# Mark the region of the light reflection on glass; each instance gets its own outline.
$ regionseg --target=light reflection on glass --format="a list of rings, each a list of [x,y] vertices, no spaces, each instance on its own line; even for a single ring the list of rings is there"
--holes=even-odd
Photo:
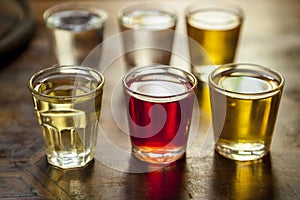
[[[226,198],[231,199],[271,199],[276,196],[275,191],[275,187],[276,183],[274,175],[272,173],[272,168],[270,156],[266,156],[265,158],[255,161],[243,162],[234,161],[223,158],[216,154],[215,153],[213,168],[214,174],[212,182],[212,186],[210,192],[211,193],[217,194],[217,196]]]

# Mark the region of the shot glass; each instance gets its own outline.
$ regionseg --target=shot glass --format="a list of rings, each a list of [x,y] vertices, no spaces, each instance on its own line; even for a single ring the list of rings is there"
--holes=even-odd
[[[132,149],[132,153],[139,159],[150,163],[165,164],[175,161],[183,156],[186,149],[193,109],[193,104],[195,96],[194,91],[197,84],[197,80],[192,74],[181,69],[163,65],[150,65],[148,66],[138,67],[134,68],[125,75],[123,79],[123,85],[126,103],[128,112],[127,111],[129,129]]]
[[[48,29],[49,37],[49,41],[52,51],[56,57],[59,65],[80,65],[88,54],[100,43],[103,41],[104,26],[108,17],[108,13],[94,5],[85,3],[72,2],[72,3],[59,4],[49,8],[43,14],[44,21]]]
[[[209,84],[211,99],[212,119],[213,127],[216,143],[215,148],[217,152],[225,157],[235,160],[244,161],[255,160],[260,158],[269,153],[281,97],[284,85],[284,79],[281,74],[272,69],[253,64],[236,64],[226,64],[219,67],[212,72],[209,77]]]
[[[153,3],[138,3],[125,7],[118,12],[118,18],[120,29],[122,34],[125,52],[125,58],[128,70],[134,67],[139,66],[153,64],[160,64],[169,65],[171,59],[174,36],[174,31],[176,27],[177,19],[177,14],[174,8],[173,9],[170,5]]]
[[[47,159],[50,164],[62,168],[68,168],[83,167],[93,159],[95,152],[102,98],[104,81],[104,77],[97,71],[87,67],[73,66],[57,66],[42,70],[32,75],[28,82],[28,86],[31,93],[38,121],[42,129]]]
[[[216,65],[230,63],[234,62],[235,55],[239,38],[241,28],[244,18],[243,10],[239,6],[225,2],[213,1],[204,1],[192,4],[186,8],[186,13],[185,11],[187,31],[189,37],[200,44],[200,46],[190,44],[190,52],[191,62],[195,65],[192,69],[194,74],[202,81],[207,82],[209,73],[214,69],[209,61],[204,60],[200,55],[203,50],[200,47],[204,48],[210,57],[211,61]]]

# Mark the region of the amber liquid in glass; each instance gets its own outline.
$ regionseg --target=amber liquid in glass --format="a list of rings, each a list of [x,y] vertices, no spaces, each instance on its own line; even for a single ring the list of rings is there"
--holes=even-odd
[[[231,70],[228,74],[224,73],[215,77],[215,82],[224,89],[230,91],[234,91],[233,93],[211,88],[210,92],[212,104],[212,112],[214,132],[221,135],[216,135],[217,143],[216,148],[218,152],[228,157],[231,157],[237,160],[250,160],[253,158],[259,158],[269,151],[279,105],[281,96],[280,90],[274,90],[274,92],[270,92],[280,84],[277,80],[258,74],[250,77],[245,70],[245,73],[235,73],[235,70]],[[213,103],[216,99],[219,103]],[[248,94],[246,95],[241,95],[240,93]]]
[[[187,28],[188,36],[198,42],[207,52],[211,58],[214,64],[221,64],[230,63],[234,61],[235,54],[236,48],[238,42],[239,34],[242,22],[240,18],[234,13],[228,11],[218,10],[200,10],[188,16],[187,23]],[[197,64],[202,62],[197,54],[202,52],[194,46],[192,44],[190,49],[192,62]]]

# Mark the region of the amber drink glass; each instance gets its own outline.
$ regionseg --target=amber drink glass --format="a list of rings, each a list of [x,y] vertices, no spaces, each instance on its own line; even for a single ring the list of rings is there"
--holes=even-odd
[[[209,79],[209,83],[211,102],[213,128],[215,136],[216,142],[215,148],[218,153],[230,159],[243,161],[259,159],[268,153],[270,148],[274,129],[284,84],[284,80],[281,74],[272,69],[253,64],[227,64],[219,67],[210,74]]]
[[[209,65],[210,61],[206,61],[202,59],[201,54],[202,49],[199,47],[203,47],[210,57],[211,61],[216,65],[230,63],[234,62],[240,33],[244,18],[243,10],[238,6],[227,2],[219,1],[201,1],[191,5],[186,8],[186,23],[188,36],[200,44],[200,46],[190,45],[190,51],[191,63],[193,63],[193,74],[204,77],[200,77],[202,81],[207,81],[208,74],[214,69]]]

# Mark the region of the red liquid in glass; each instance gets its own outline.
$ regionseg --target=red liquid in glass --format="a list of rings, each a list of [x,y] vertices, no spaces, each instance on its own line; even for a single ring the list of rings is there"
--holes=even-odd
[[[142,93],[141,90],[147,90],[147,95],[150,90],[151,97],[132,94],[131,96],[126,92],[126,97],[128,105],[128,118],[132,144],[139,149],[157,153],[165,153],[175,151],[179,149],[185,149],[187,141],[193,106],[194,93],[188,93],[174,97],[174,92],[179,93],[183,93],[190,89],[193,85],[189,82],[173,82],[160,80],[148,81],[144,80],[138,83],[138,86],[131,87],[132,83],[136,84],[138,80],[127,83],[132,90]],[[169,90],[174,91],[170,93],[171,97],[167,98]]]

